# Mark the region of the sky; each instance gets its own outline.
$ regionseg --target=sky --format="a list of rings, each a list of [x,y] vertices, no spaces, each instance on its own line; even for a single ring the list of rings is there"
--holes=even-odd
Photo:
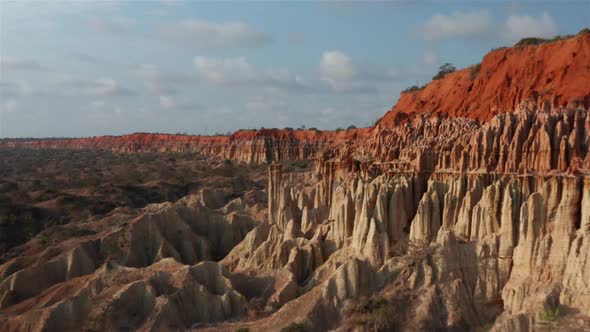
[[[323,129],[369,126],[393,106],[403,88],[428,83],[442,63],[449,62],[460,68],[479,62],[492,48],[511,45],[523,37],[553,37],[557,35],[573,34],[590,25],[590,1],[403,1],[390,2],[350,1],[158,1],[62,1],[0,0],[0,137],[82,137],[140,132],[182,133],[208,135],[252,128],[313,127]]]

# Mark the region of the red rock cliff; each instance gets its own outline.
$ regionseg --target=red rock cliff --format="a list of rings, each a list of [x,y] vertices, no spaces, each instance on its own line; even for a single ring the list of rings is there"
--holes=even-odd
[[[431,112],[446,116],[463,117],[487,122],[496,114],[513,111],[522,100],[549,100],[555,107],[576,104],[582,104],[586,107],[590,106],[590,34],[583,34],[576,37],[534,46],[520,46],[495,50],[486,55],[480,65],[479,71],[476,67],[466,68],[447,75],[443,79],[431,81],[423,90],[403,93],[395,106],[378,122],[382,125],[391,125],[398,119],[402,119],[408,114],[419,112]]]
[[[480,66],[457,71],[427,85],[423,90],[403,93],[397,104],[379,120],[377,127],[337,131],[262,129],[257,131],[238,131],[228,136],[193,136],[150,134],[138,134],[59,140],[3,141],[0,145],[36,148],[99,149],[121,152],[181,152],[190,151],[250,163],[267,163],[281,160],[304,159],[316,157],[364,160],[371,160],[391,164],[378,167],[409,171],[429,171],[444,169],[457,171],[520,172],[578,171],[590,169],[590,120],[587,109],[590,105],[590,33],[535,46],[520,46],[493,51],[485,56]],[[517,111],[508,117],[504,113]]]

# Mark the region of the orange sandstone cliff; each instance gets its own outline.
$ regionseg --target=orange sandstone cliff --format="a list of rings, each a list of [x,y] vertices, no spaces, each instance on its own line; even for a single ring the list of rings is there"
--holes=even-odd
[[[385,125],[391,125],[396,118],[403,117],[408,114],[423,112],[436,113],[444,116],[463,117],[484,122],[491,120],[494,115],[512,111],[522,100],[548,100],[553,107],[582,105],[586,108],[590,106],[590,66],[588,62],[590,55],[590,34],[583,34],[576,37],[539,45],[519,46],[491,51],[485,56],[480,64],[448,74],[443,79],[431,81],[422,91],[403,93],[398,102],[378,123]]]
[[[33,240],[23,246],[22,254],[0,265],[0,326],[9,331],[147,330],[280,331],[284,328],[300,330],[516,331],[557,330],[585,331],[590,329],[590,136],[589,95],[590,34],[536,46],[516,47],[490,52],[473,76],[469,68],[448,75],[417,92],[406,93],[375,127],[343,132],[292,131],[280,130],[239,131],[230,136],[202,137],[146,134],[61,140],[3,141],[3,145],[37,148],[102,149],[124,152],[155,151],[195,151],[215,157],[230,158],[252,164],[302,158],[315,158],[312,171],[285,174],[280,163],[269,166],[268,199],[248,204],[244,196],[209,206],[215,195],[210,190],[172,202],[149,205],[130,216],[119,208],[100,220],[63,226],[48,249]],[[69,233],[81,235],[65,240]]]
[[[1,146],[23,146],[32,148],[101,149],[119,152],[142,152],[191,151],[249,163],[267,163],[283,160],[338,157],[371,158],[384,162],[389,162],[400,158],[420,164],[427,163],[430,170],[437,166],[462,170],[474,167],[500,171],[566,170],[570,161],[575,161],[574,168],[587,168],[587,134],[581,129],[588,126],[586,114],[590,101],[590,35],[586,33],[574,37],[534,46],[518,46],[496,50],[486,55],[479,66],[463,69],[431,82],[422,90],[403,93],[395,106],[380,119],[376,127],[338,131],[262,129],[255,131],[241,130],[227,136],[193,136],[154,134],[139,134],[56,140],[2,141]],[[520,148],[549,150],[548,161],[532,161],[527,165],[519,165],[528,153],[520,153]],[[467,158],[478,158],[479,153],[486,158],[493,153],[493,159],[484,162],[461,160]],[[514,159],[509,166],[496,164],[506,162],[508,148],[514,151],[510,157]],[[501,115],[521,110],[523,115]],[[471,139],[466,133],[475,134],[478,138]],[[411,145],[416,140],[423,143]],[[421,165],[411,165],[419,169]]]

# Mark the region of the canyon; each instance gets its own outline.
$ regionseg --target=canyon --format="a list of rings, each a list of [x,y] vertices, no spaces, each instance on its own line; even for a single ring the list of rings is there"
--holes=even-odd
[[[227,136],[189,136],[141,133],[128,135],[70,139],[0,141],[2,148],[78,150],[106,150],[118,153],[193,152],[219,162],[225,160],[251,166],[269,164],[266,189],[253,188],[232,196],[220,189],[204,188],[173,202],[153,203],[137,209],[117,208],[98,219],[48,228],[50,245],[45,246],[36,238],[16,248],[19,253],[0,264],[0,325],[7,331],[175,330],[256,331],[307,330],[311,331],[440,330],[534,331],[548,329],[590,331],[590,33],[583,34],[538,45],[512,47],[491,51],[479,65],[454,72],[416,91],[403,92],[397,104],[371,127],[338,131],[271,129],[243,130]],[[288,171],[291,161],[308,161],[309,168]]]

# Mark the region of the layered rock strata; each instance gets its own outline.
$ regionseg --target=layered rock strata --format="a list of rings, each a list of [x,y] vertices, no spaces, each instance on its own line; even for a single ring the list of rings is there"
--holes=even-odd
[[[587,109],[590,86],[587,81],[590,35],[581,36],[541,46],[496,51],[487,56],[470,84],[466,71],[456,72],[414,94],[404,94],[397,106],[372,128],[339,132],[261,130],[220,137],[190,137],[139,135],[72,140],[3,142],[3,145],[42,148],[97,148],[125,152],[148,151],[194,151],[218,158],[228,158],[249,163],[264,163],[313,158],[312,170],[290,174],[278,163],[269,167],[268,206],[245,206],[244,201],[218,202],[211,193],[189,196],[173,204],[151,205],[140,211],[117,210],[96,224],[63,226],[62,232],[71,235],[43,249],[34,240],[26,245],[22,255],[0,265],[0,325],[8,330],[197,329],[278,331],[294,322],[310,330],[347,329],[347,304],[361,302],[362,297],[385,298],[393,293],[403,294],[388,301],[402,299],[408,317],[394,323],[407,330],[471,330],[491,324],[494,331],[534,331],[547,324],[547,312],[577,317],[578,329],[590,329],[590,244],[590,116]],[[560,324],[559,316],[550,322]]]

